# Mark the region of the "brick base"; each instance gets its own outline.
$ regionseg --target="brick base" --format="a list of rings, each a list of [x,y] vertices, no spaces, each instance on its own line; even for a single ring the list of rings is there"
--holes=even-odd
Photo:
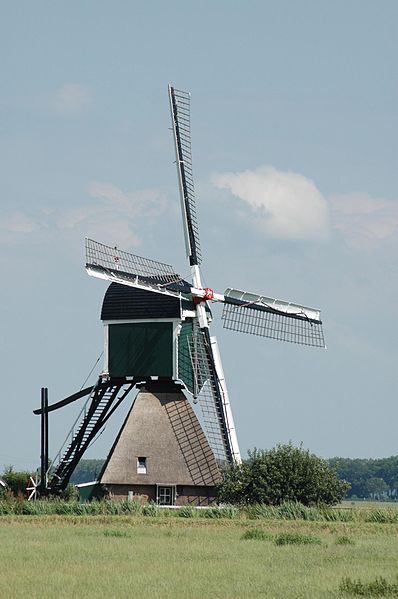
[[[109,494],[109,498],[115,500],[125,500],[131,498],[143,503],[156,502],[156,485],[118,485],[109,483],[105,485]],[[176,500],[175,505],[180,506],[188,505],[199,506],[207,506],[215,503],[215,488],[207,486],[189,486],[177,485]],[[133,494],[131,497],[131,491]]]

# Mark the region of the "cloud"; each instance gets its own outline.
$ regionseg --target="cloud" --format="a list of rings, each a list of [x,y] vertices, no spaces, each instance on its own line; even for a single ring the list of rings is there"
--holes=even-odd
[[[378,198],[373,198],[364,193],[353,193],[349,194],[332,195],[330,199],[332,210],[332,219],[334,228],[342,234],[349,244],[358,249],[373,248],[388,241],[396,239],[398,234],[398,200],[389,200]]]
[[[0,243],[11,244],[17,243],[26,238],[26,236],[37,230],[37,223],[35,219],[20,211],[16,211],[8,214],[6,213],[0,214]]]
[[[14,233],[31,233],[36,227],[34,220],[29,217],[25,214],[21,212],[15,212],[4,216],[1,220],[0,228],[3,230]]]
[[[30,216],[17,212],[3,215],[0,226],[0,242],[6,243],[17,242],[21,237],[17,233],[31,234],[36,232],[46,230],[50,233],[78,231],[79,235],[91,237],[113,245],[117,243],[122,247],[138,246],[141,242],[139,232],[143,223],[155,214],[160,215],[167,205],[166,198],[161,191],[154,189],[145,189],[140,191],[126,192],[111,184],[95,182],[89,185],[87,190],[91,199],[79,206],[65,209],[44,208]]]
[[[329,229],[329,213],[327,201],[311,180],[300,174],[289,171],[280,171],[270,166],[264,166],[256,169],[233,173],[223,173],[213,176],[213,184],[220,189],[227,189],[249,207],[255,217],[255,224],[269,235],[278,238],[295,240],[320,239],[327,237]]]
[[[89,186],[88,190],[91,197],[106,201],[105,204],[113,210],[116,210],[132,217],[145,216],[149,216],[155,213],[160,212],[165,208],[166,200],[164,194],[157,189],[146,189],[133,192],[124,192],[119,188],[111,184],[94,182]]]
[[[72,83],[67,83],[57,90],[54,97],[54,107],[57,113],[63,116],[76,116],[85,112],[90,104],[90,95],[87,89],[78,84]]]

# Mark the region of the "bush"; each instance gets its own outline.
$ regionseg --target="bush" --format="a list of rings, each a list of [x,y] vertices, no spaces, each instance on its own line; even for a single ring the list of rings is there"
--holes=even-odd
[[[251,528],[253,529],[249,529],[242,535],[241,539],[244,540],[265,540],[269,541],[273,539],[273,535],[267,532],[262,529],[256,528]]]
[[[355,545],[355,541],[350,537],[345,535],[341,535],[336,538],[336,544],[339,545]]]
[[[4,473],[0,476],[8,486],[8,490],[15,496],[19,496],[21,497],[27,495],[27,487],[29,486],[31,473],[26,471],[15,471],[13,466],[6,466]]]
[[[398,593],[398,583],[388,583],[388,581],[382,577],[377,578],[373,581],[365,583],[360,580],[353,580],[347,577],[342,580],[339,587],[340,592],[356,596],[376,597],[383,596],[389,596],[396,597]]]
[[[300,503],[306,506],[315,505],[333,505],[338,503],[345,495],[349,487],[349,483],[339,480],[335,471],[331,469],[326,461],[305,450],[301,447],[295,447],[291,444],[277,446],[269,451],[255,449],[249,453],[249,458],[241,464],[231,466],[224,471],[222,483],[218,486],[218,501],[226,503],[248,505],[258,504],[279,505],[285,502],[291,502]]]
[[[160,510],[158,506],[156,504],[152,503],[147,503],[149,504],[145,504],[142,508],[142,514],[145,516],[156,516],[160,515]]]

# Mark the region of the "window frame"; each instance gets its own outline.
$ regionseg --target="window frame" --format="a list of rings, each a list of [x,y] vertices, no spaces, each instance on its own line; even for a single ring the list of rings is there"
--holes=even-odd
[[[148,472],[148,468],[147,457],[145,456],[137,456],[137,463],[136,461],[137,467],[137,474],[147,474]]]

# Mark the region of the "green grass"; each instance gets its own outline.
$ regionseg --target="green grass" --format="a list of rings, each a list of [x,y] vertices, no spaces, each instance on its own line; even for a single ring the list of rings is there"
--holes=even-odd
[[[142,515],[150,517],[156,517],[160,516],[174,518],[178,517],[187,518],[223,519],[280,520],[294,520],[314,522],[368,522],[386,524],[398,524],[398,504],[365,503],[367,504],[332,507],[307,507],[299,503],[287,502],[278,506],[256,505],[239,508],[231,506],[215,507],[199,510],[191,506],[186,506],[178,510],[170,509],[161,509],[153,504],[142,505],[135,501],[94,501],[90,503],[81,503],[77,501],[49,500],[42,500],[31,502],[20,500],[8,501],[0,499],[0,516],[13,515],[75,515],[80,516],[113,515]]]
[[[275,545],[281,546],[284,545],[320,545],[321,541],[318,537],[312,536],[314,535],[303,534],[299,532],[283,532],[278,535],[275,539]]]
[[[96,598],[100,595],[117,599],[138,596],[143,599],[250,599],[254,598],[309,599],[344,598],[350,595],[348,580],[359,588],[358,580],[367,590],[372,582],[384,579],[388,585],[395,584],[398,567],[397,545],[398,524],[357,521],[348,522],[269,519],[256,525],[249,518],[211,517],[172,517],[162,514],[147,516],[136,513],[124,515],[49,515],[4,516],[0,518],[0,597],[18,599],[29,597],[35,599]],[[282,535],[298,538],[309,537],[320,539],[321,544],[287,544],[279,548],[271,541]],[[344,536],[354,539],[355,544],[336,544],[336,538]],[[242,541],[244,535],[253,536],[253,541]],[[248,532],[260,529],[264,534]]]

